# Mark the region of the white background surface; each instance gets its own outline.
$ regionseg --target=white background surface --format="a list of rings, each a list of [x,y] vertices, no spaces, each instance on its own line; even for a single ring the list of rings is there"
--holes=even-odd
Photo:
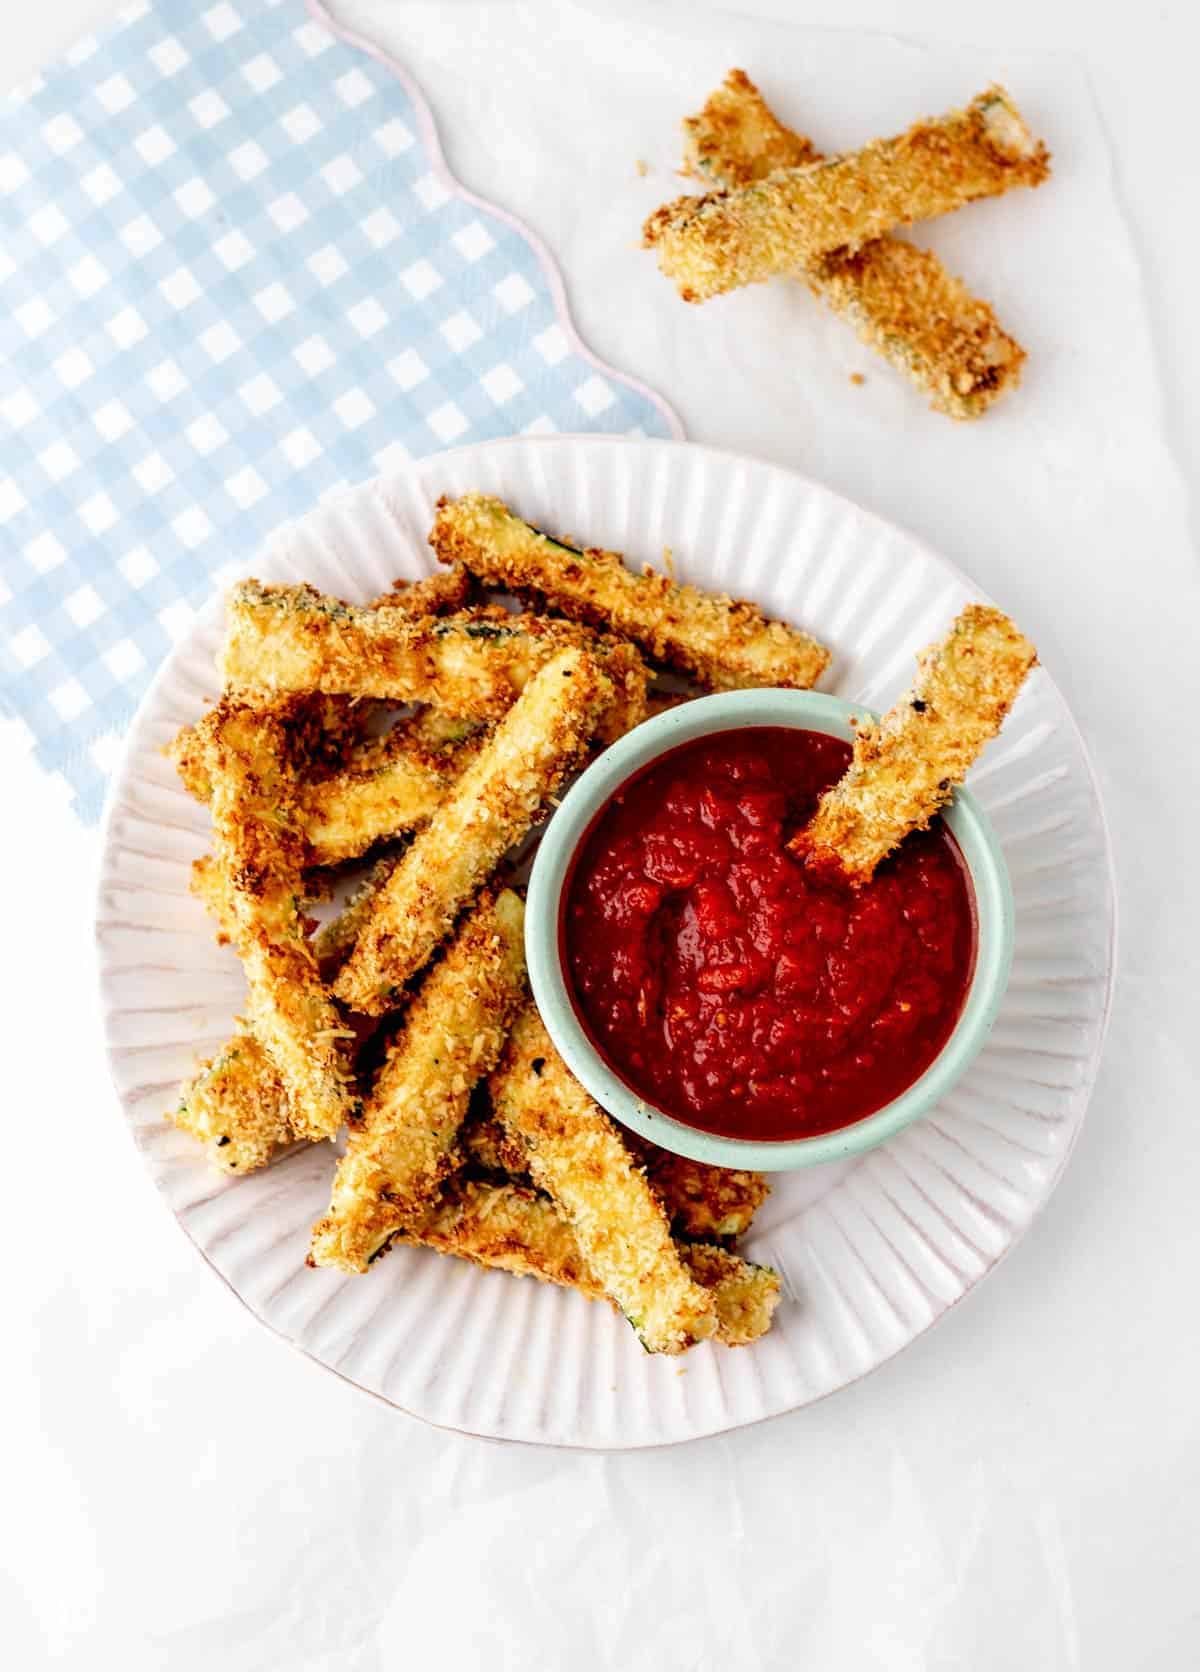
[[[854,0],[803,7],[804,23],[904,30],[898,43],[827,38],[773,34],[692,6],[693,39],[668,48],[662,8],[597,26],[572,7],[356,2],[342,14],[387,35],[425,85],[459,176],[533,222],[561,256],[585,339],[673,399],[692,436],[791,462],[907,525],[977,575],[1037,637],[1095,746],[1122,870],[1123,973],[1106,1060],[1077,1156],[1049,1209],[1005,1266],[933,1333],[868,1381],[810,1410],[728,1439],[647,1456],[573,1456],[489,1445],[423,1429],[349,1392],[262,1333],[199,1264],[138,1172],[100,1062],[88,938],[95,842],[0,732],[9,813],[0,842],[9,886],[8,1099],[14,1171],[8,1202],[0,1621],[13,1665],[369,1669],[436,1657],[442,1668],[818,1666],[824,1672],[1191,1667],[1200,1656],[1200,1454],[1195,1286],[1200,1263],[1200,1058],[1195,1021],[1200,900],[1193,878],[1197,575],[1186,523],[1200,476],[1200,332],[1195,307],[1194,29],[1184,5],[1118,9],[1013,0],[1005,9]],[[1005,75],[1057,154],[1056,180],[1035,198],[984,207],[934,236],[1034,350],[1028,389],[983,425],[963,431],[927,414],[837,331],[795,324],[783,286],[732,299],[719,331],[709,310],[682,310],[632,250],[627,220],[669,193],[673,122],[738,60],[775,93],[801,88],[817,137],[852,142]],[[107,9],[76,0],[46,0],[8,14],[4,72],[15,80]],[[562,190],[590,155],[595,191]],[[629,185],[638,155],[656,172]]]

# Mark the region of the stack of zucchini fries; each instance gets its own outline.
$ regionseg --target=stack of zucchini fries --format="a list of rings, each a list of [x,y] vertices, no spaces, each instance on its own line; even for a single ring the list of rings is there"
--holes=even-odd
[[[703,196],[685,195],[657,210],[645,223],[644,240],[685,300],[695,302],[784,273],[799,278],[871,346],[926,394],[934,408],[958,420],[978,417],[1019,379],[1026,352],[1000,325],[991,307],[948,273],[933,253],[891,235],[894,229],[949,212],[974,200],[1041,183],[1049,174],[1049,157],[1003,88],[992,86],[962,110],[917,123],[897,138],[874,141],[858,152],[824,158],[810,140],[780,123],[744,71],[734,69],[697,115],[684,120],[685,169],[713,189]]]
[[[754,606],[627,568],[618,555],[549,539],[495,499],[473,494],[440,503],[429,539],[444,569],[361,608],[301,586],[237,585],[228,597],[219,700],[169,747],[186,789],[212,809],[212,852],[194,865],[193,888],[242,960],[249,991],[230,1041],[185,1084],[170,1118],[225,1171],[241,1175],[345,1130],[326,1215],[314,1226],[308,1263],[360,1274],[398,1241],[567,1286],[617,1306],[649,1352],[677,1353],[704,1339],[741,1346],[766,1332],[780,1294],[776,1273],[743,1260],[733,1248],[767,1193],[762,1176],[695,1163],[633,1139],[600,1110],[559,1059],[526,988],[522,901],[511,858],[548,814],[568,774],[645,717],[658,673],[687,676],[695,689],[813,685],[830,656],[808,633],[765,618]],[[861,880],[907,830],[929,820],[1003,718],[1033,653],[1000,613],[976,605],[922,662],[917,691],[877,728],[865,728],[854,764],[813,820],[811,846],[847,854],[847,870]],[[360,880],[340,912],[318,928],[310,912],[352,864]],[[488,600],[487,587],[524,599],[521,614]]]

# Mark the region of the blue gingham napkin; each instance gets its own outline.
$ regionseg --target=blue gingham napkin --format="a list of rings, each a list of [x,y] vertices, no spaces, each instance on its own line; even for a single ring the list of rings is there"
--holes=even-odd
[[[128,6],[110,31],[86,39],[0,111],[0,702],[27,727],[41,763],[70,782],[81,817],[95,820],[124,728],[154,668],[211,589],[214,570],[249,558],[267,533],[334,490],[450,444],[553,430],[671,435],[671,415],[652,395],[589,359],[558,309],[552,273],[521,228],[465,195],[444,172],[421,100],[383,63],[345,43],[296,0],[164,0]]]

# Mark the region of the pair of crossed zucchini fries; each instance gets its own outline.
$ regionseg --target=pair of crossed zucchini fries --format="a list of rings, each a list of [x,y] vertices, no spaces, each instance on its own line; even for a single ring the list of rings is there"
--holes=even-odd
[[[1041,183],[1049,174],[1049,156],[1002,87],[991,87],[964,109],[918,123],[896,138],[874,141],[858,152],[824,158],[809,139],[780,123],[744,72],[734,69],[697,115],[684,120],[686,170],[714,189],[702,196],[683,196],[649,216],[643,237],[685,300],[695,302],[781,274],[798,277],[869,345],[922,389],[935,409],[957,419],[976,418],[1019,379],[1026,352],[1000,325],[992,308],[947,271],[933,253],[891,235],[894,229],[953,211],[974,200]]]
[[[512,882],[511,856],[549,812],[564,781],[588,756],[639,723],[659,700],[649,693],[659,672],[688,676],[696,690],[815,684],[830,653],[803,630],[768,620],[752,605],[627,568],[618,554],[574,547],[540,533],[494,498],[473,494],[439,504],[429,541],[444,568],[363,608],[300,587],[241,582],[228,597],[219,700],[168,749],[187,789],[212,809],[212,852],[194,865],[193,888],[242,960],[249,993],[228,1044],[186,1083],[171,1118],[225,1171],[243,1175],[305,1144],[347,1133],[326,1215],[314,1226],[308,1263],[359,1273],[399,1241],[606,1297],[629,1319],[647,1351],[676,1353],[704,1339],[740,1346],[765,1333],[780,1294],[777,1275],[734,1252],[768,1189],[761,1175],[701,1165],[637,1141],[609,1119],[563,1065],[527,992],[522,897]],[[970,606],[943,643],[923,655],[915,688],[880,725],[860,729],[852,766],[797,839],[797,852],[840,864],[858,885],[907,832],[929,822],[1007,712],[1035,653],[998,610]],[[319,928],[308,912],[350,863],[369,867],[342,911]],[[519,614],[487,601],[487,588],[526,600]]]

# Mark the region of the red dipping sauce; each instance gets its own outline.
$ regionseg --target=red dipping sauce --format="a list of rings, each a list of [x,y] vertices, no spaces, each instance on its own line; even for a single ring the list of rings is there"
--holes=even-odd
[[[562,943],[577,1012],[602,1055],[639,1097],[690,1124],[724,1136],[784,1140],[830,1132],[878,1110],[915,1082],[941,1051],[958,1018],[974,969],[975,921],[970,879],[956,844],[941,822],[907,840],[860,891],[824,877],[786,852],[786,842],[812,816],[819,795],[843,774],[852,752],[842,740],[803,730],[763,727],[724,732],[674,749],[624,785],[600,815],[579,849],[564,895]]]

